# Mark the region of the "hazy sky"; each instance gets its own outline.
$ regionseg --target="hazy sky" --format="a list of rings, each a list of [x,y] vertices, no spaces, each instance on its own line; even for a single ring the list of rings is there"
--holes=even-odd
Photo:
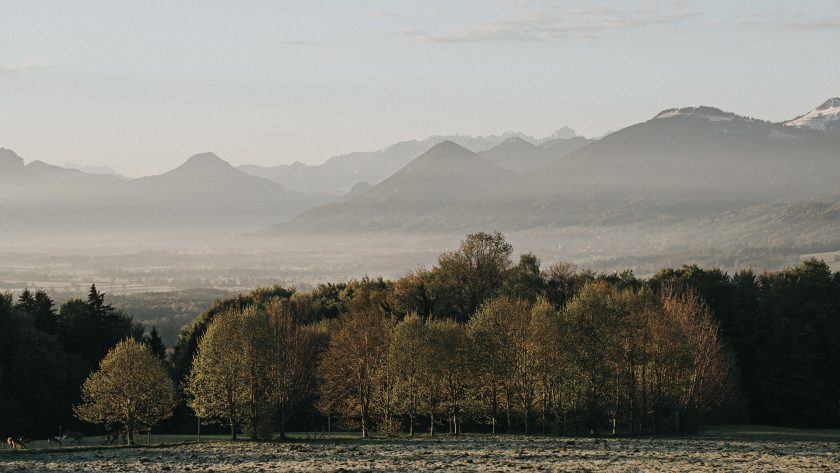
[[[334,154],[379,148],[400,140],[450,133],[488,134],[514,130],[540,136],[567,124],[588,137],[648,119],[664,108],[705,104],[774,121],[806,112],[827,98],[840,95],[840,0],[550,1],[306,1],[65,1],[0,0],[0,147],[12,148],[27,160],[111,165],[124,174],[133,176],[169,170],[196,152],[213,151],[235,164],[319,163]]]

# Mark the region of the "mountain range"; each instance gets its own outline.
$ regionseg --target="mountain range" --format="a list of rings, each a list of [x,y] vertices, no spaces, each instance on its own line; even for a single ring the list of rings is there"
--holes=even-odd
[[[228,235],[258,232],[264,235],[346,237],[372,235],[462,235],[467,231],[496,230],[548,239],[568,251],[597,252],[608,246],[629,254],[652,254],[670,249],[732,245],[813,249],[840,246],[840,221],[835,219],[840,191],[840,99],[835,98],[798,117],[777,124],[704,106],[667,109],[647,120],[596,139],[586,139],[565,128],[552,137],[537,139],[516,133],[476,138],[457,135],[402,142],[380,150],[336,156],[319,166],[232,166],[210,152],[193,156],[176,169],[160,175],[130,180],[111,174],[96,174],[33,161],[27,164],[10,150],[0,150],[0,217],[6,233],[26,235],[32,232],[144,232],[168,235],[200,231]]]
[[[517,132],[507,132],[502,134],[476,137],[464,135],[432,136],[422,140],[413,140],[400,142],[380,150],[369,152],[358,152],[336,156],[329,159],[321,165],[308,165],[298,162],[288,165],[266,166],[244,165],[239,168],[250,174],[274,180],[290,190],[301,192],[323,192],[335,195],[344,195],[355,185],[363,181],[372,185],[377,184],[395,173],[411,161],[437,144],[446,141],[452,141],[474,152],[487,151],[507,141],[516,139],[535,145],[545,146],[556,156],[563,154],[585,139],[577,136],[573,130],[565,126],[547,137],[539,139]]]
[[[287,191],[278,183],[244,173],[211,153],[196,154],[180,166],[164,174],[128,180],[119,176],[94,174],[33,161],[25,165],[23,159],[10,150],[0,148],[0,217],[3,223],[4,236],[58,236],[72,238],[123,235],[141,236],[152,235],[163,237],[210,233],[230,236],[257,229],[291,217],[310,208],[331,202],[334,198],[324,194],[308,195]]]
[[[776,124],[707,107],[690,107],[663,111],[647,121],[612,133],[597,141],[586,141],[558,157],[551,157],[547,149],[514,137],[477,155],[451,141],[437,145],[390,178],[354,198],[305,213],[286,224],[275,226],[273,231],[310,233],[385,230],[399,230],[411,232],[465,231],[488,228],[508,231],[641,222],[675,222],[768,203],[807,200],[840,191],[840,135],[812,122],[798,121]],[[425,194],[434,194],[435,206],[405,206],[405,202],[422,202]],[[506,176],[499,174],[499,167],[520,171]],[[461,163],[468,162],[470,172],[462,172]]]
[[[441,212],[456,202],[461,202],[473,196],[486,194],[511,183],[515,177],[515,173],[492,163],[483,157],[449,140],[435,145],[389,178],[348,200],[310,210],[289,223],[295,230],[309,233],[338,232],[364,232],[398,229],[403,228],[402,223]],[[444,226],[439,230],[446,231],[447,222],[440,222]],[[285,227],[281,223],[276,229],[281,230]]]

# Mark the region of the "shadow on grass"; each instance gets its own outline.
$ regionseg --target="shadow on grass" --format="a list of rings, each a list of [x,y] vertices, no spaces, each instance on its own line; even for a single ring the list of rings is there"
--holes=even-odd
[[[720,426],[708,426],[700,430],[699,437],[718,439],[759,440],[790,441],[809,441],[832,442],[840,441],[840,430],[834,429],[807,429],[754,425],[724,425]]]

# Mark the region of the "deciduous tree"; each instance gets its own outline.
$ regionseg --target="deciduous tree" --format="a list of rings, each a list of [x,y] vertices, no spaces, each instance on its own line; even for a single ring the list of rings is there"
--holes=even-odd
[[[82,388],[82,403],[74,408],[78,417],[87,422],[110,425],[119,424],[125,429],[129,445],[133,443],[136,430],[150,429],[155,425],[171,416],[176,403],[174,386],[166,370],[159,359],[143,344],[131,339],[126,339],[111,349],[101,362],[98,369],[85,382]]]

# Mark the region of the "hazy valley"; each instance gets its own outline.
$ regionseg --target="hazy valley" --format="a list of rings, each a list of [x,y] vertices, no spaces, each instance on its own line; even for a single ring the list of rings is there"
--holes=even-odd
[[[212,153],[197,154],[172,171],[132,180],[95,167],[91,173],[23,159],[5,148],[0,154],[0,215],[4,258],[0,266],[0,287],[10,290],[32,285],[77,295],[91,279],[108,285],[115,294],[208,287],[238,290],[277,282],[306,288],[319,282],[371,275],[397,276],[407,268],[432,264],[436,255],[472,231],[503,231],[518,248],[536,253],[543,261],[567,260],[601,271],[631,268],[644,275],[664,266],[694,263],[732,269],[751,267],[761,271],[799,263],[801,255],[840,250],[838,209],[840,173],[839,99],[831,99],[812,111],[785,123],[772,123],[707,107],[672,109],[596,140],[579,137],[567,127],[541,140],[514,132],[486,137],[442,136],[396,144],[378,151],[335,156],[321,166],[234,167]]]

